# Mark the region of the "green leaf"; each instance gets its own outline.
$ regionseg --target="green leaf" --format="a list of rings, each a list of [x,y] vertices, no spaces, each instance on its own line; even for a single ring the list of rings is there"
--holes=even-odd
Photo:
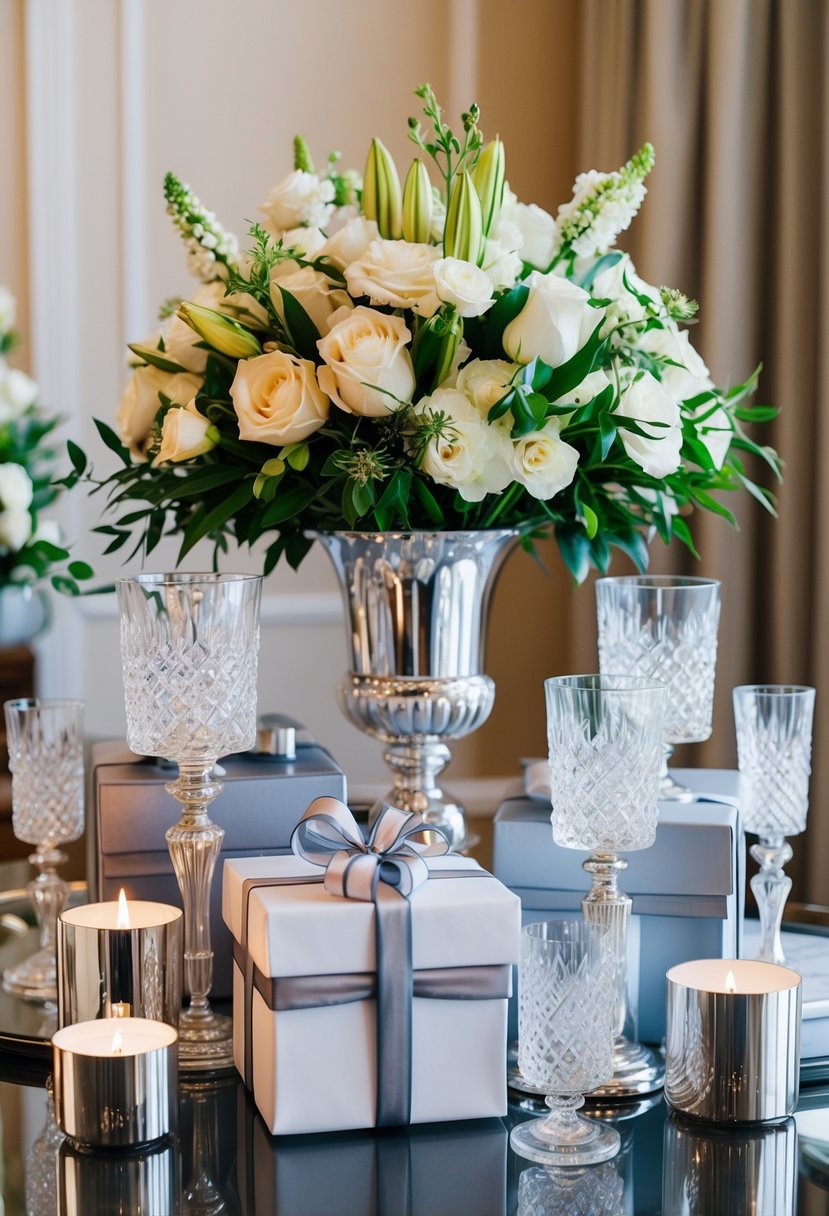
[[[164,357],[159,350],[136,344],[128,344],[128,348],[142,360],[146,363],[162,371],[175,374],[187,371],[182,365]]]
[[[621,260],[623,254],[617,250],[606,254],[600,258],[594,264],[581,278],[578,284],[585,290],[589,291],[595,279],[605,270],[610,268]]]
[[[429,488],[421,476],[415,475],[413,482],[413,490],[429,522],[439,528],[443,527],[445,520],[443,511]]]
[[[76,579],[82,581],[94,577],[94,570],[88,563],[77,560],[71,562],[68,567],[69,573]]]
[[[590,563],[590,544],[584,532],[573,530],[556,529],[556,537],[561,554],[565,564],[577,583],[582,583],[589,573]]]
[[[602,410],[598,415],[599,430],[600,436],[600,451],[602,463],[606,460],[617,434],[617,428],[613,419],[612,415]]]
[[[691,489],[691,495],[693,499],[697,504],[705,509],[726,519],[732,526],[736,526],[736,520],[732,512],[706,491],[700,488],[695,487]]]
[[[51,579],[51,583],[54,589],[62,594],[68,595],[72,597],[76,597],[80,595],[80,589],[74,579],[63,575],[53,575]]]
[[[290,486],[286,489],[280,490],[263,515],[261,521],[262,529],[275,526],[301,513],[313,500],[316,496],[318,488],[315,484],[302,483]]]
[[[646,572],[649,561],[649,553],[646,541],[642,534],[635,529],[631,529],[628,533],[618,534],[612,538],[611,543],[629,556],[640,572]]]
[[[486,341],[488,358],[504,358],[503,343],[503,334],[508,324],[521,312],[529,295],[529,289],[526,285],[520,284],[500,296],[486,315]]]
[[[239,481],[241,471],[237,468],[232,468],[211,466],[194,470],[186,479],[176,478],[177,483],[165,497],[180,499],[186,499],[200,497],[212,490]]]
[[[553,369],[552,374],[545,388],[544,394],[549,402],[556,401],[577,388],[589,374],[599,366],[607,348],[607,340],[600,337],[600,331],[604,321],[603,317],[597,324],[584,346],[569,360]]]
[[[70,439],[67,442],[67,451],[75,472],[80,476],[85,472],[87,465],[87,458],[84,452],[77,443]]]
[[[132,465],[130,453],[128,449],[122,442],[114,430],[105,423],[98,419],[93,419],[94,423],[99,434],[105,445],[119,457],[126,466]]]
[[[198,541],[215,530],[222,528],[233,516],[250,502],[252,497],[252,480],[246,478],[228,498],[223,500],[211,510],[193,517],[185,529],[178,557],[179,562],[188,554]]]
[[[683,518],[677,516],[673,518],[672,529],[673,533],[689,550],[695,558],[699,559],[699,554],[694,544],[690,529]]]
[[[291,293],[277,284],[282,297],[285,317],[285,324],[290,336],[291,343],[303,358],[316,362],[319,356],[317,345],[321,335],[308,313]]]
[[[581,503],[581,511],[584,522],[587,538],[592,541],[597,536],[599,524],[599,520],[598,516],[594,510],[584,502]]]
[[[410,468],[404,467],[397,470],[390,479],[374,509],[374,516],[380,531],[391,531],[399,519],[403,528],[409,529],[408,508],[408,499],[411,486],[412,472]]]

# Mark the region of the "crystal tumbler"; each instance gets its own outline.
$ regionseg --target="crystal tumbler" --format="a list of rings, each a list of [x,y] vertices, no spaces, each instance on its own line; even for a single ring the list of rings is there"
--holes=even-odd
[[[256,734],[256,685],[259,639],[260,577],[242,574],[145,574],[118,580],[128,745],[137,753],[177,761],[180,776],[165,789],[183,805],[181,820],[167,832],[167,843],[182,895],[184,914],[184,981],[191,1000],[180,1021],[180,1061],[183,1069],[213,1069],[232,1065],[231,1023],[210,1009],[208,996],[212,983],[213,954],[210,939],[209,914],[210,889],[224,831],[209,819],[207,808],[223,788],[212,769],[220,756],[252,748]]]
[[[614,1129],[576,1114],[584,1102],[583,1094],[607,1081],[612,1069],[612,1039],[614,970],[607,928],[578,921],[551,921],[527,925],[522,929],[519,965],[519,1068],[529,1083],[547,1093],[548,1116],[516,1125],[509,1138],[515,1153],[547,1166],[585,1165],[609,1159],[619,1151],[620,1137]]]
[[[586,920],[610,927],[615,965],[616,1003],[612,1078],[601,1088],[604,1095],[619,1097],[651,1092],[661,1086],[665,1068],[657,1054],[623,1036],[627,1020],[627,938],[632,900],[618,888],[618,876],[628,865],[618,852],[650,847],[655,837],[666,687],[651,677],[592,675],[556,677],[545,681],[551,784],[553,837],[557,845],[591,851],[583,867],[592,877],[592,886],[581,905]]]
[[[67,859],[57,846],[80,838],[84,824],[83,701],[24,699],[5,702],[4,707],[12,784],[13,832],[18,839],[37,847],[28,859],[40,871],[28,887],[40,927],[40,949],[27,959],[3,972],[4,988],[20,997],[48,1003],[57,1000],[55,940],[57,917],[67,898],[68,886],[55,869]]]
[[[660,680],[668,687],[663,737],[665,747],[662,767],[660,797],[688,801],[693,793],[672,780],[668,773],[668,763],[675,744],[704,741],[711,733],[721,586],[717,579],[674,576],[622,576],[596,580],[599,662],[601,672],[651,677]]]
[[[750,685],[734,688],[733,697],[740,778],[740,802],[744,829],[759,836],[750,852],[761,868],[750,882],[760,912],[761,938],[758,960],[781,964],[785,962],[780,932],[784,906],[792,885],[783,868],[794,853],[784,837],[801,833],[806,825],[811,764],[812,727],[815,696],[815,688],[793,685]]]

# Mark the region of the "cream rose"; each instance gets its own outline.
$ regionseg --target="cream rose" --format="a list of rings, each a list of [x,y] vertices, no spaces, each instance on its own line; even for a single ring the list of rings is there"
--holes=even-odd
[[[307,438],[324,424],[329,414],[329,402],[317,383],[314,364],[281,351],[275,351],[239,362],[230,393],[239,423],[239,438],[280,446],[301,441]]]
[[[467,363],[460,371],[457,378],[457,388],[465,394],[484,419],[492,407],[509,391],[513,377],[520,365],[502,360],[483,360],[475,359]],[[513,425],[510,413],[505,416],[509,425]]]
[[[281,238],[285,249],[293,248],[302,256],[310,260],[317,256],[318,252],[325,243],[326,239],[324,235],[317,227],[306,227],[292,228],[281,233]]]
[[[479,502],[489,493],[501,493],[512,479],[512,445],[507,433],[501,428],[488,425],[464,394],[456,389],[439,388],[430,397],[424,398],[414,407],[415,417],[429,418],[440,412],[447,421],[442,434],[429,440],[422,458],[421,469],[437,483],[455,488],[466,501]]]
[[[284,300],[280,288],[284,288],[301,306],[314,324],[319,334],[323,334],[328,330],[330,317],[342,307],[353,307],[350,298],[344,290],[334,288],[331,281],[322,273],[309,266],[300,267],[294,262],[278,264],[272,273],[270,291],[274,309],[285,322]]]
[[[350,294],[356,297],[367,296],[373,304],[388,305],[394,308],[408,308],[425,317],[432,316],[440,304],[435,285],[434,265],[440,258],[439,248],[423,244],[380,239],[372,242],[360,259],[345,268],[345,277]]]
[[[327,258],[336,267],[342,271],[348,266],[362,257],[372,242],[379,239],[379,232],[376,222],[361,216],[355,216],[347,221],[344,226],[331,235],[320,248],[316,256]]]
[[[506,327],[503,337],[503,348],[511,359],[525,364],[537,357],[552,367],[565,363],[575,354],[583,343],[583,329],[587,329],[592,320],[596,324],[595,310],[590,307],[588,293],[570,281],[554,274],[542,274],[535,270],[527,277],[526,284],[529,288],[529,295],[521,311]]]
[[[30,406],[35,402],[37,395],[37,384],[27,375],[18,369],[9,367],[0,357],[0,424],[15,420]]]
[[[5,510],[0,513],[0,547],[16,552],[22,548],[30,538],[32,525],[29,512],[25,510]]]
[[[493,283],[483,270],[468,261],[451,257],[437,260],[434,265],[434,277],[437,294],[440,300],[455,307],[459,316],[463,318],[480,316],[492,306]]]
[[[159,465],[164,463],[190,460],[209,451],[216,446],[216,440],[208,435],[211,425],[208,419],[199,413],[194,399],[184,408],[175,407],[168,410],[163,419],[160,448],[153,463]]]
[[[277,235],[306,224],[323,230],[333,210],[334,188],[332,181],[319,179],[317,175],[300,170],[295,170],[272,188],[265,202],[259,209],[266,215],[268,222],[266,226]]]
[[[520,277],[522,270],[522,260],[519,254],[523,241],[520,231],[515,224],[500,217],[493,236],[486,241],[484,258],[482,268],[490,279],[494,288],[512,288]]]
[[[401,318],[387,315],[361,305],[332,317],[334,322],[328,334],[316,344],[325,365],[318,369],[319,385],[341,409],[354,414],[377,417],[393,412],[399,402],[408,402],[416,385],[408,344],[412,335]]]
[[[519,231],[521,238],[520,254],[523,261],[540,270],[546,270],[552,262],[555,250],[555,221],[551,215],[535,204],[524,204],[516,201],[505,205],[502,209],[501,220],[514,225]]]
[[[524,436],[514,444],[513,476],[515,480],[523,484],[532,497],[548,501],[573,481],[580,453],[575,448],[560,438],[560,421],[552,418],[541,430]]]
[[[676,471],[680,464],[680,452],[682,444],[682,433],[679,407],[662,386],[650,373],[644,372],[626,388],[614,413],[625,449],[630,458],[652,477],[662,478]],[[635,421],[644,433],[640,435],[624,428],[624,418]]]
[[[32,503],[33,497],[33,485],[27,470],[20,464],[14,462],[0,463],[0,503],[8,511],[26,511]]]
[[[161,405],[159,393],[163,394],[175,404],[184,405],[196,395],[204,382],[201,377],[188,373],[169,374],[151,366],[143,366],[135,371],[127,385],[117,412],[116,419],[122,440],[136,457],[142,456],[145,444],[151,432],[156,415]]]

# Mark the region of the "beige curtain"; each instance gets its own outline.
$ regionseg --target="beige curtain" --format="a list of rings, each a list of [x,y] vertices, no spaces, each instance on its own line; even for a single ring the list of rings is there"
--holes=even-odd
[[[815,0],[581,0],[580,164],[606,168],[619,164],[647,138],[657,147],[657,163],[642,214],[623,240],[646,280],[677,286],[700,301],[700,323],[693,337],[718,383],[738,382],[763,361],[759,398],[779,405],[780,417],[762,436],[782,453],[786,466],[776,522],[749,499],[737,502],[738,534],[713,517],[694,520],[702,561],[698,565],[679,551],[653,551],[653,567],[666,571],[695,570],[724,580],[714,737],[696,750],[695,762],[713,766],[734,764],[731,687],[744,681],[807,682],[818,687],[811,811],[807,835],[795,843],[795,895],[829,904],[829,647],[823,627],[829,604],[829,499],[827,495],[829,376],[829,5]],[[571,621],[577,651],[591,653],[594,624],[585,610]]]

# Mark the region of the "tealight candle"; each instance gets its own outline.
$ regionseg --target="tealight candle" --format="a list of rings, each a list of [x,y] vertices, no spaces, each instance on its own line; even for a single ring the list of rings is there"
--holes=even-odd
[[[57,1125],[66,1136],[82,1146],[101,1148],[133,1147],[150,1143],[169,1134],[175,1126],[177,1114],[177,1030],[163,1022],[132,1017],[81,1022],[61,1028],[52,1036],[55,1113]]]
[[[799,1092],[801,977],[791,969],[759,961],[710,959],[679,964],[667,972],[668,993],[665,1096],[672,1106],[691,1116],[715,1122],[740,1123],[781,1119],[794,1112]]]
[[[122,889],[119,900],[67,908],[59,916],[57,929],[58,1027],[102,1017],[146,1017],[178,1025],[181,997],[182,910],[167,904],[127,899]]]

